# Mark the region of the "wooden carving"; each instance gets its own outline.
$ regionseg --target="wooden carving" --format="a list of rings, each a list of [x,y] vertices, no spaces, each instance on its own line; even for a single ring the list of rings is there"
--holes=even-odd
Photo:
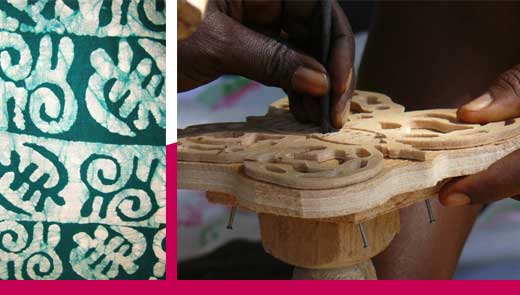
[[[326,142],[311,138],[302,138],[284,142],[270,148],[264,152],[258,153],[253,156],[248,157],[244,163],[244,173],[252,178],[292,188],[309,189],[324,189],[344,186],[365,181],[378,174],[383,168],[383,156],[376,148],[368,147],[350,146]]]
[[[448,178],[471,174],[484,170],[491,164],[520,147],[520,120],[491,123],[484,125],[460,123],[456,119],[456,110],[448,109],[405,112],[404,107],[395,103],[385,95],[357,90],[352,101],[352,113],[343,129],[332,134],[321,134],[315,125],[298,123],[289,112],[287,99],[280,100],[272,104],[265,116],[250,117],[244,123],[224,123],[195,126],[179,131],[178,170],[178,186],[184,188],[225,193],[231,197],[221,199],[223,203],[237,205],[257,212],[304,218],[341,218],[356,222],[383,214],[434,195],[439,182]]]

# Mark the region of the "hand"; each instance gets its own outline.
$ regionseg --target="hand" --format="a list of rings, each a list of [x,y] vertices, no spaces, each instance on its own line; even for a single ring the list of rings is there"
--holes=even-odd
[[[455,179],[447,183],[440,191],[439,199],[442,204],[448,206],[455,206],[468,204],[487,203],[509,197],[520,195],[520,150],[517,150],[491,165],[488,169],[470,176]],[[457,115],[459,120],[471,123],[485,123],[512,119],[520,117],[520,65],[518,65],[498,77],[483,95],[458,109]]]
[[[319,9],[317,1],[247,1],[216,0],[208,2],[204,20],[195,33],[178,43],[178,86],[180,91],[185,91],[209,82],[225,74],[241,75],[267,85],[280,87],[286,91],[289,97],[291,111],[298,120],[304,122],[320,122],[319,97],[331,92],[331,110],[332,124],[337,128],[341,128],[349,111],[354,84],[353,64],[354,60],[354,39],[347,19],[339,5],[333,0],[331,44],[329,63],[326,69],[309,54],[322,41],[311,39],[312,18]]]

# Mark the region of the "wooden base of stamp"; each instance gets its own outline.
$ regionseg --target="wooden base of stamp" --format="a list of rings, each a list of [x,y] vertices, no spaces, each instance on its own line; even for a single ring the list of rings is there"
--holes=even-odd
[[[334,279],[376,279],[375,271],[370,259],[385,249],[399,231],[399,213],[397,210],[363,222],[367,239],[369,242],[368,247],[364,247],[359,225],[351,222],[307,219],[296,218],[262,213],[259,214],[262,242],[265,250],[273,256],[289,264],[296,266],[294,278],[301,279]]]

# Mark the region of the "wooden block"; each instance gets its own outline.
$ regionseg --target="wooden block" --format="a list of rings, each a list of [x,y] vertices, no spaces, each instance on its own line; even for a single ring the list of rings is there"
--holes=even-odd
[[[399,214],[397,210],[364,222],[364,227],[369,244],[369,248],[364,248],[358,225],[346,222],[328,222],[281,216],[269,214],[259,214],[262,242],[265,250],[273,256],[289,264],[306,268],[319,269],[344,267],[354,265],[371,258],[386,248],[399,231]]]
[[[178,184],[179,188],[209,191],[218,191],[236,196],[240,204],[257,212],[263,212],[303,218],[325,218],[349,215],[373,209],[387,202],[395,196],[434,187],[439,182],[448,178],[476,173],[485,169],[491,164],[508,154],[520,148],[520,139],[516,137],[511,139],[494,144],[471,148],[454,150],[449,152],[438,151],[429,153],[428,158],[424,162],[403,160],[385,159],[382,172],[363,182],[342,187],[327,189],[296,189],[256,180],[243,173],[243,164],[239,163],[231,164],[220,164],[182,161],[178,161]]]
[[[340,218],[352,222],[359,222],[422,200],[435,196],[438,183],[449,178],[476,173],[520,147],[520,120],[513,120],[482,125],[457,123],[454,110],[434,110],[407,112],[384,95],[358,91],[353,99],[354,113],[345,127],[338,132],[324,135],[316,131],[316,126],[301,124],[295,121],[289,113],[287,100],[283,99],[272,104],[265,116],[248,118],[247,122],[194,126],[180,131],[178,155],[178,186],[184,188],[225,193],[236,197],[235,202],[240,206],[257,212],[312,219]],[[368,155],[368,160],[364,165],[362,154]],[[359,155],[356,151],[368,151]]]

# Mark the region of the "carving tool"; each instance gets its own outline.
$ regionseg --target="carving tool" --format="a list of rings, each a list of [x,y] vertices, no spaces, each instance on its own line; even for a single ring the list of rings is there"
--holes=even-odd
[[[359,225],[359,229],[362,237],[363,242],[363,246],[364,248],[368,248],[369,246],[365,231],[364,226],[361,222]]]
[[[321,43],[319,44],[321,47],[315,51],[315,56],[325,68],[327,68],[329,56],[331,37],[332,21],[331,23],[332,13],[332,4],[331,0],[322,0],[319,4],[321,8],[318,14],[321,21],[321,26],[316,26],[322,30],[314,31],[313,37],[319,34],[319,38],[313,38],[313,40],[320,39]],[[328,92],[330,93],[320,98],[320,119],[321,117],[320,127],[322,133],[328,133],[338,131],[331,125],[331,115],[330,111],[331,107],[330,91]]]
[[[428,198],[425,202],[427,210],[429,221],[430,224],[432,224],[436,222],[436,220],[433,215],[433,212],[430,201]]]
[[[232,206],[230,213],[227,226],[226,227],[227,229],[232,230],[233,228],[233,224],[236,211],[237,207],[235,205],[233,208]]]

